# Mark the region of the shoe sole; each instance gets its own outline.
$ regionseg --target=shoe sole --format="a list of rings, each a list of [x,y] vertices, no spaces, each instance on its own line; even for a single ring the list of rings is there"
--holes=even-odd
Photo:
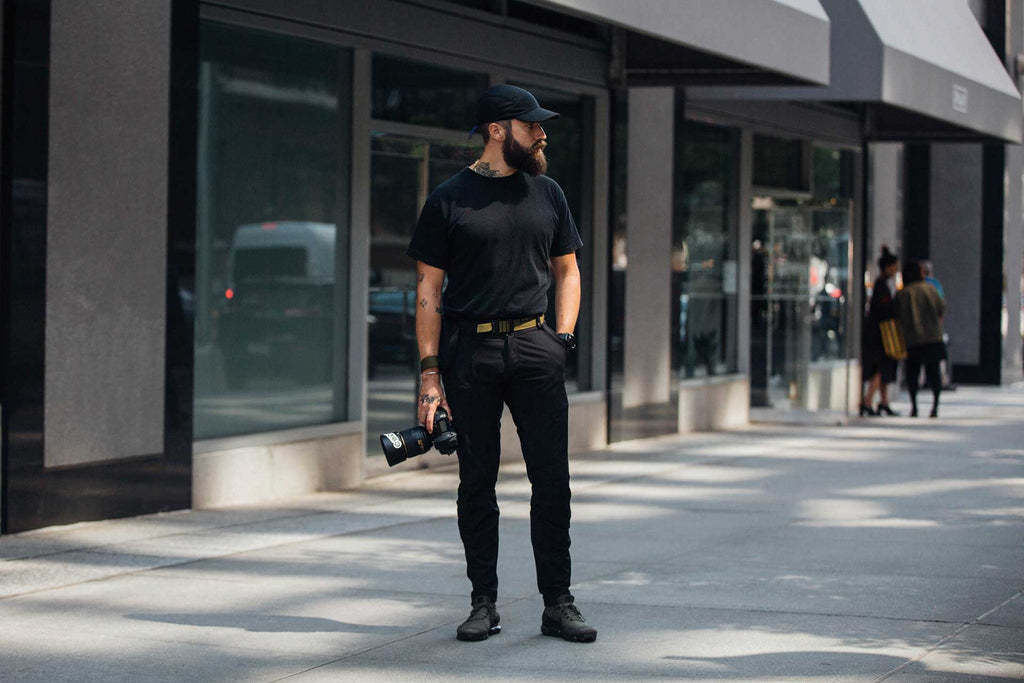
[[[541,631],[544,636],[558,637],[570,642],[577,642],[584,643],[596,641],[597,636],[596,632],[588,634],[570,635],[563,634],[563,632],[559,629],[542,625]]]
[[[501,625],[496,625],[491,627],[487,633],[483,634],[471,634],[457,633],[457,640],[468,642],[477,642],[485,640],[490,636],[499,634],[501,631]]]

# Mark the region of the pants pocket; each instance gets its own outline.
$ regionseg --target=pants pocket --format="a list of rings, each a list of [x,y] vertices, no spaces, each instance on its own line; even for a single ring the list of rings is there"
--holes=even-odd
[[[561,339],[557,335],[555,331],[548,325],[544,322],[541,326],[549,340],[551,342],[557,347],[555,351],[556,356],[562,363],[564,365],[566,361],[568,351]]]

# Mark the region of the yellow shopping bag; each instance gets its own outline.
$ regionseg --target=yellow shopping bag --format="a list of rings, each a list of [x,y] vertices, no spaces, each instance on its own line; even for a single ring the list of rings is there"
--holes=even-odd
[[[879,323],[882,339],[884,351],[887,356],[894,360],[904,360],[907,356],[907,352],[905,343],[901,328],[896,319],[889,319]]]

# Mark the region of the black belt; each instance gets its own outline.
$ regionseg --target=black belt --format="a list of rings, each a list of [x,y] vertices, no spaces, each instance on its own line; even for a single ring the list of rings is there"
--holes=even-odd
[[[544,323],[544,314],[519,319],[501,320],[479,323],[475,324],[475,330],[477,334],[494,333],[507,333],[515,331],[519,331],[538,327]]]

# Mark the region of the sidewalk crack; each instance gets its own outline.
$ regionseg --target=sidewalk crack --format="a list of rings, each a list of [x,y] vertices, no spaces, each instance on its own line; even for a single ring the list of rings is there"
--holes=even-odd
[[[920,654],[898,666],[890,671],[872,680],[872,683],[880,683],[903,671],[913,665],[925,659],[928,655],[942,647],[973,626],[984,625],[983,620],[995,613],[1021,596],[1024,591],[1019,591],[998,605],[968,622],[962,624],[952,632],[924,650]]]

